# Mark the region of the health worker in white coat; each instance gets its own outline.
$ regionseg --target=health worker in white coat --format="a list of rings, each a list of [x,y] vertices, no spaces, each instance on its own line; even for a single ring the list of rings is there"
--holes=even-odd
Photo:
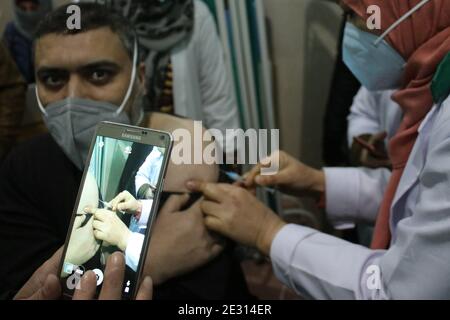
[[[316,194],[325,206],[330,220],[336,225],[363,220],[376,224],[371,248],[356,245],[303,226],[287,224],[255,198],[249,191],[239,187],[193,181],[187,183],[191,190],[202,191],[206,198],[202,203],[206,223],[209,228],[243,243],[254,246],[270,257],[277,277],[304,297],[320,299],[450,299],[450,146],[450,98],[446,95],[436,95],[431,85],[433,79],[446,83],[448,77],[436,78],[438,67],[449,62],[447,55],[450,51],[450,2],[446,0],[405,1],[401,0],[343,0],[343,6],[348,10],[349,18],[343,42],[344,60],[363,85],[370,90],[383,90],[399,88],[393,96],[404,114],[398,131],[390,141],[389,154],[394,169],[326,168],[322,170],[310,168],[283,152],[272,155],[274,162],[278,156],[280,169],[275,175],[261,176],[261,165],[256,166],[247,176],[246,185],[276,185],[282,191],[297,195]],[[368,18],[367,7],[377,4],[381,11],[381,30],[368,30],[366,23]]]

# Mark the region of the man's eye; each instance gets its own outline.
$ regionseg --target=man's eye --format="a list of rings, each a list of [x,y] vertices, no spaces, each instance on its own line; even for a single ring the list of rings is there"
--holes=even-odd
[[[96,70],[98,71],[94,71],[91,75],[91,80],[94,82],[99,83],[103,83],[109,80],[110,76],[111,76],[110,72],[103,70]]]
[[[48,76],[44,77],[43,81],[46,86],[51,87],[57,87],[62,85],[64,81],[63,77],[59,76],[51,75],[53,76]]]

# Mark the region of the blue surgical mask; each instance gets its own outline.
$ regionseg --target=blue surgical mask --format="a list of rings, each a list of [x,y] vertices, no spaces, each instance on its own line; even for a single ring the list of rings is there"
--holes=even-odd
[[[376,44],[378,39],[376,35],[361,30],[349,22],[345,25],[343,44],[343,61],[363,86],[372,91],[395,89],[400,87],[406,63],[402,56],[395,50],[384,40]]]
[[[400,88],[406,62],[402,56],[384,40],[387,35],[417,11],[427,4],[431,0],[422,0],[394,23],[379,37],[373,34],[364,31],[356,27],[352,23],[347,23],[344,31],[343,48],[343,58],[344,62],[356,77],[368,90],[373,91],[395,89]]]

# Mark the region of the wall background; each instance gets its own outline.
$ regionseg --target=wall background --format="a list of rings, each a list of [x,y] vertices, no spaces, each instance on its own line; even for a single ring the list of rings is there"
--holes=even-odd
[[[275,104],[282,141],[282,148],[309,164],[317,167],[322,165],[322,124],[337,53],[337,43],[342,14],[340,9],[336,4],[321,0],[264,0],[267,15],[271,31],[271,47],[274,66],[275,98]]]

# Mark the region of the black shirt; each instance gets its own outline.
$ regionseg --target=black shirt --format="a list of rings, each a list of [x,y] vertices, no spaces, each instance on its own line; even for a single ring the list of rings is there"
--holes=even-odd
[[[65,155],[50,135],[46,134],[18,146],[0,166],[0,299],[12,298],[38,268],[64,243],[81,180],[82,174]],[[233,256],[232,248],[230,247],[212,262],[184,276],[174,279],[155,289],[155,299],[245,299],[250,298],[240,266]]]

